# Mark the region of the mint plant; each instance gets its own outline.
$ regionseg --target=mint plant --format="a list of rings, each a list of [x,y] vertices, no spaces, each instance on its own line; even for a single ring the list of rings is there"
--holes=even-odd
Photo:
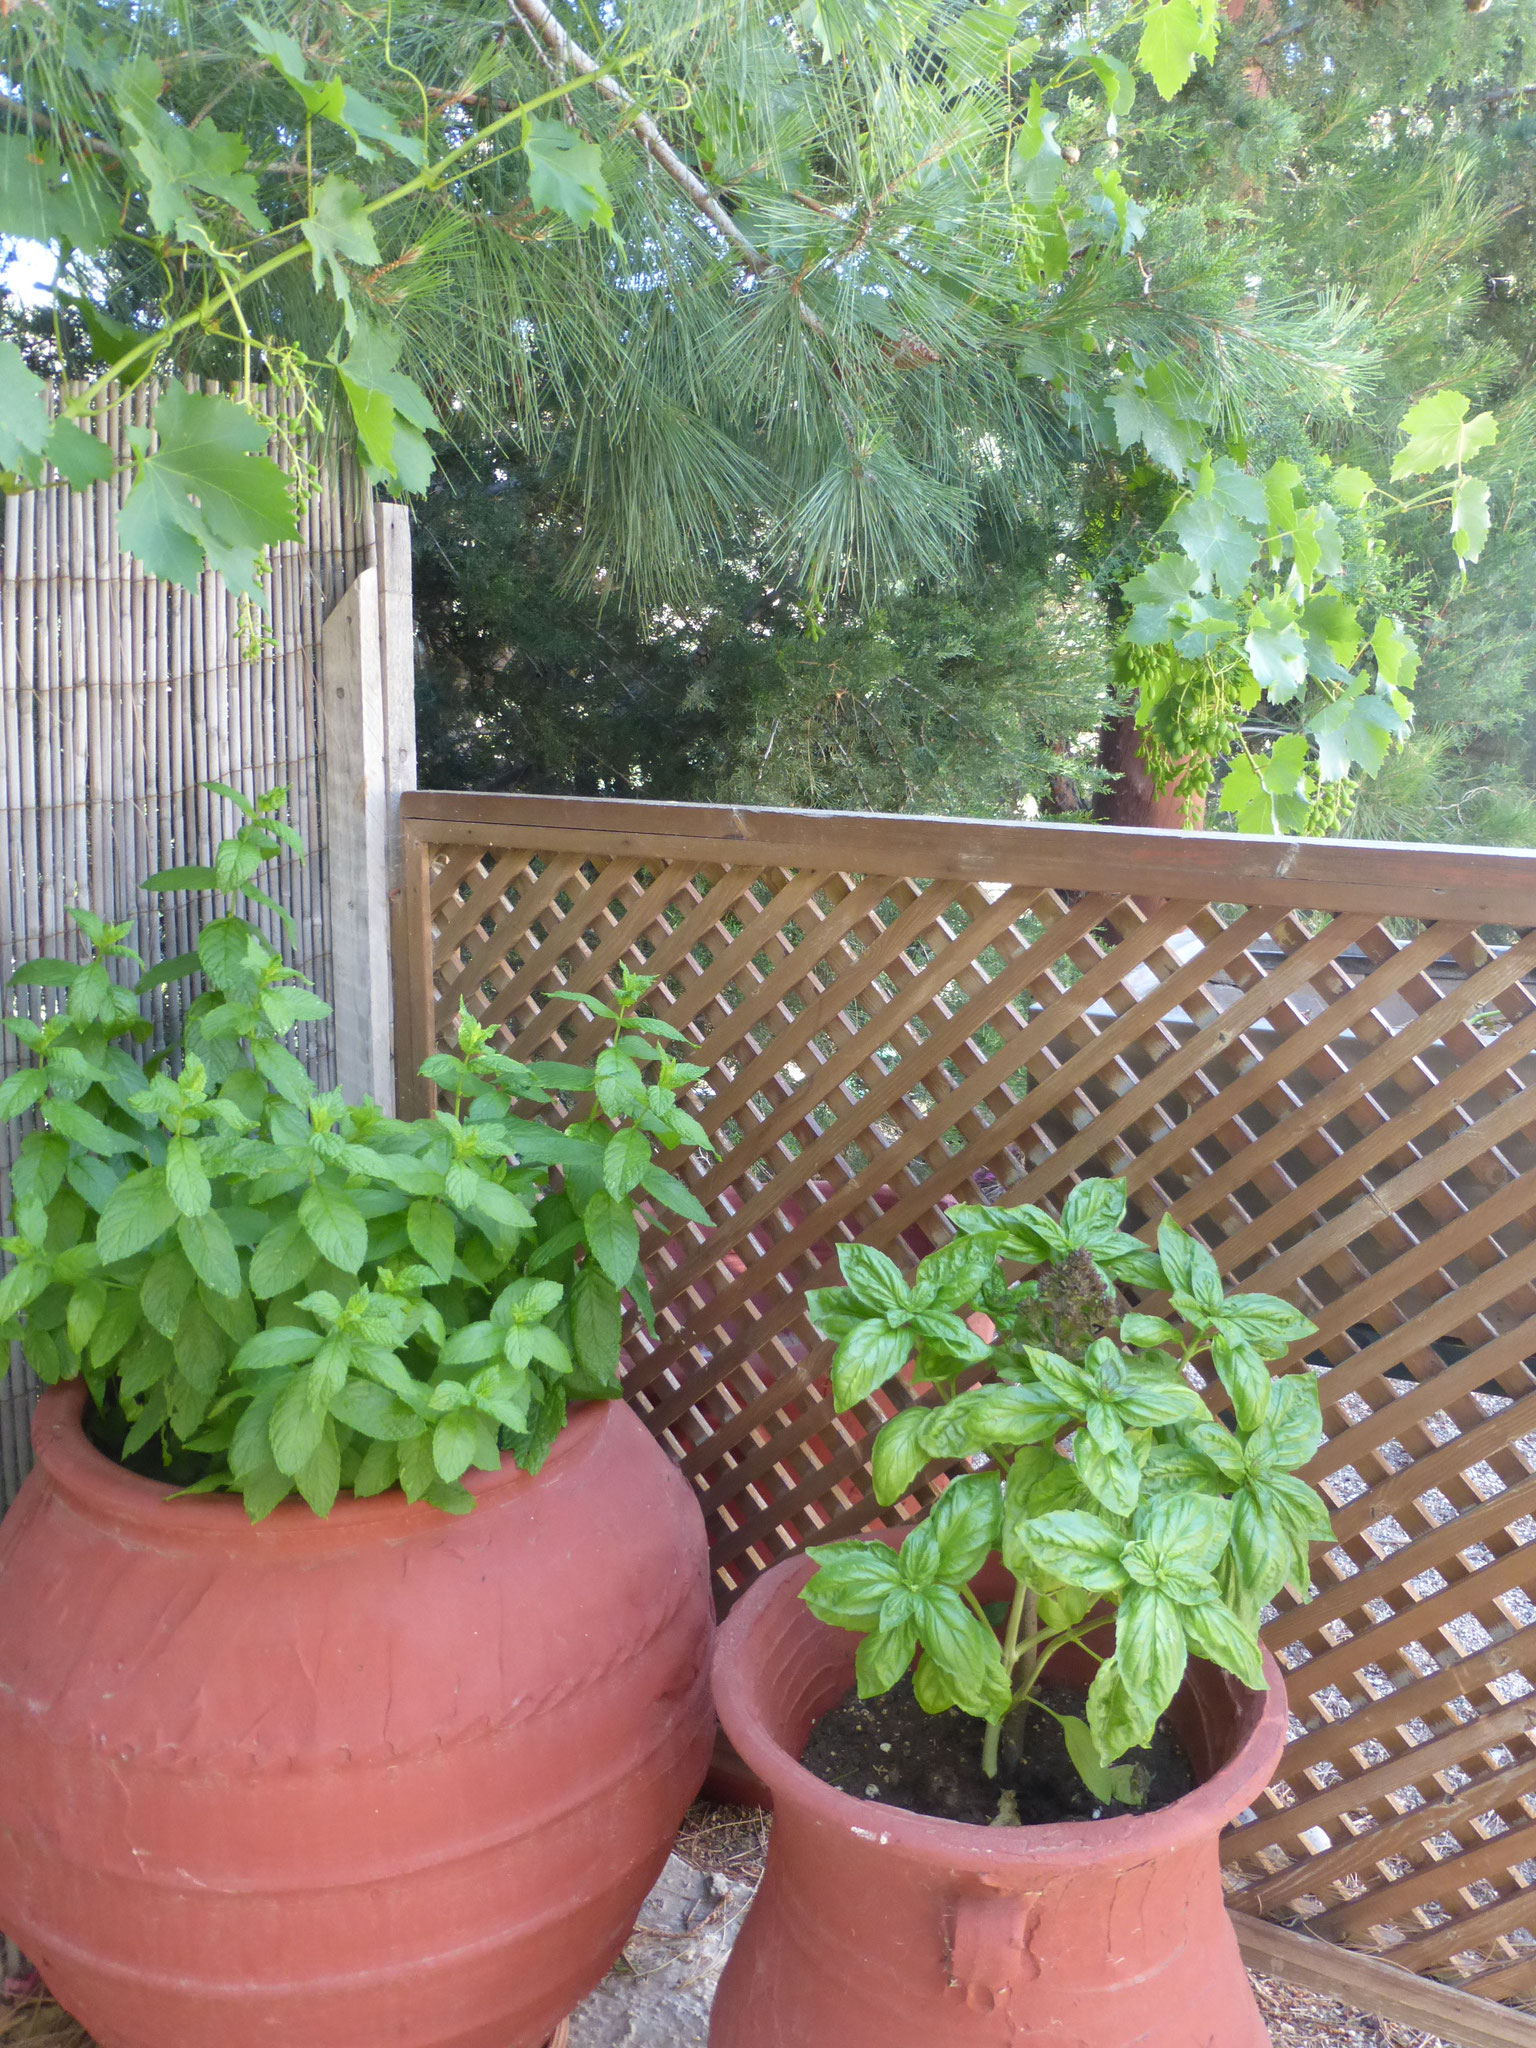
[[[705,1070],[675,1058],[676,1027],[638,1015],[652,982],[626,972],[613,1002],[574,997],[612,1027],[593,1067],[511,1059],[462,1011],[456,1051],[425,1063],[445,1102],[436,1114],[409,1123],[317,1090],[284,1039],[329,1010],[235,906],[254,901],[284,915],[256,882],[266,863],[300,844],[280,816],[283,791],[251,802],[219,786],[245,817],[210,866],[169,870],[143,884],[150,891],[207,890],[231,906],[201,929],[196,948],[123,985],[113,968],[128,960],[127,926],[72,912],[89,952],[83,961],[36,960],[12,979],[57,995],[45,1017],[4,1020],[35,1061],[0,1086],[0,1118],[36,1115],[14,1163],[0,1302],[0,1344],[15,1340],[43,1382],[85,1379],[98,1443],[193,1492],[236,1490],[256,1521],[295,1491],[323,1516],[344,1488],[362,1497],[394,1488],[455,1513],[473,1507],[466,1472],[498,1469],[505,1451],[536,1472],[575,1401],[617,1396],[624,1295],[652,1315],[640,1260],[639,1207],[653,1202],[700,1223],[708,1213],[655,1153],[710,1145],[678,1098]],[[196,973],[204,981],[179,1048],[141,1065],[126,1048],[150,1035],[141,1000],[155,985]],[[563,1128],[511,1113],[516,1102],[547,1105],[560,1096],[586,1111]]]
[[[844,1284],[807,1297],[814,1326],[837,1343],[830,1374],[838,1411],[851,1409],[905,1370],[937,1393],[889,1419],[873,1444],[873,1487],[882,1506],[896,1505],[933,1460],[967,1463],[896,1546],[861,1539],[822,1546],[802,1597],[821,1620],[861,1634],[856,1670],[861,1697],[889,1692],[912,1668],[915,1697],[930,1714],[956,1706],[985,1724],[982,1768],[996,1777],[1005,1724],[1017,1730],[1031,1706],[1062,1721],[1069,1754],[1095,1795],[1139,1804],[1136,1771],[1117,1760],[1149,1742],[1195,1654],[1223,1667],[1256,1691],[1264,1686],[1257,1632],[1262,1610],[1284,1584],[1307,1597],[1310,1544],[1332,1534],[1323,1499],[1295,1474],[1323,1441],[1317,1382],[1306,1370],[1274,1377],[1268,1368],[1316,1327],[1281,1298],[1226,1291],[1210,1250],[1165,1215],[1154,1251],[1123,1231],[1125,1182],[1094,1179],[1074,1188],[1058,1221],[1039,1207],[951,1209],[955,1240],[921,1260],[910,1280],[886,1254],[856,1243],[839,1249]],[[1071,1643],[1097,1662],[1084,1719],[1059,1713],[1038,1697],[1053,1656]],[[1014,1587],[1002,1607],[985,1607],[973,1583],[996,1552]],[[1168,1318],[1127,1305],[1121,1287],[1166,1296]],[[988,1368],[980,1384],[959,1383],[975,1367]]]

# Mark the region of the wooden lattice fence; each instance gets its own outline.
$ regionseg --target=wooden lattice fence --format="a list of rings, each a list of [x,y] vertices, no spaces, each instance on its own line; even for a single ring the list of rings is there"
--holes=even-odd
[[[787,1550],[876,1525],[864,1457],[880,1408],[836,1418],[803,1291],[835,1277],[834,1246],[855,1234],[907,1257],[942,1238],[948,1200],[1059,1202],[1079,1176],[1123,1173],[1142,1234],[1167,1210],[1201,1235],[1234,1279],[1288,1295],[1311,1313],[1329,1440],[1310,1474],[1335,1505],[1337,1545],[1316,1557],[1316,1600],[1283,1604],[1266,1631],[1289,1676],[1295,1724],[1283,1776],[1226,1842],[1233,1902],[1502,2001],[1536,2001],[1536,1609],[1530,1601],[1536,1484],[1536,856],[566,800],[417,795],[406,799],[397,996],[402,1091],[435,1040],[448,1039],[459,1003],[503,1027],[520,1055],[584,1056],[598,1036],[551,988],[603,990],[621,962],[660,976],[654,1009],[686,1030],[710,1070],[692,1105],[721,1150],[690,1172],[718,1227],[651,1231],[647,1251],[659,1329],[630,1332],[628,1392],[702,1494],[722,1602]]]

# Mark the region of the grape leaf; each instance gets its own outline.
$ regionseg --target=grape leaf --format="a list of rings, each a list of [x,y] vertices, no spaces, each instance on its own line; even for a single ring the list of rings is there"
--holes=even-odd
[[[1493,444],[1497,436],[1497,424],[1492,413],[1485,412],[1468,421],[1470,401],[1462,392],[1447,389],[1420,400],[1403,417],[1398,429],[1409,438],[1394,460],[1390,474],[1394,480],[1444,469],[1458,469],[1469,459]]]
[[[421,140],[403,135],[394,116],[337,79],[312,82],[309,65],[298,42],[284,31],[272,29],[250,16],[240,17],[254,48],[274,66],[299,95],[311,117],[326,119],[343,128],[353,139],[359,156],[366,161],[378,161],[381,152],[369,145],[376,141],[411,163],[419,165],[425,158]]]
[[[1259,543],[1255,533],[1214,496],[1190,498],[1174,512],[1167,524],[1201,573],[1194,589],[1204,595],[1215,585],[1229,598],[1244,591],[1258,557]]]
[[[1351,510],[1359,510],[1377,487],[1368,473],[1357,467],[1343,464],[1333,472],[1330,482],[1332,494],[1340,504]]]
[[[10,341],[0,342],[0,469],[20,476],[34,486],[41,482],[44,456],[51,429],[44,382],[28,368],[18,347]]]
[[[232,590],[266,601],[258,579],[265,546],[299,536],[289,480],[275,463],[260,453],[269,439],[269,426],[226,398],[191,393],[174,384],[160,398],[153,418],[160,445],[151,453],[149,431],[133,426],[127,430],[135,451],[136,480],[119,517],[119,541],[156,576],[195,588],[205,561],[221,573]]]
[[[1374,776],[1380,770],[1393,742],[1407,736],[1408,722],[1385,697],[1371,692],[1360,678],[1350,692],[1326,706],[1311,719],[1310,728],[1319,743],[1319,776],[1324,783],[1343,779],[1357,767]]]
[[[1021,68],[1039,51],[1039,38],[1030,37],[1014,47],[1023,0],[992,0],[992,4],[969,5],[943,30],[938,40],[946,55],[946,67],[950,83],[962,89],[991,81],[1001,75],[1012,46],[1014,64]]]
[[[612,232],[614,218],[611,198],[602,170],[599,148],[560,121],[532,118],[525,123],[522,145],[529,167],[529,198],[535,206],[564,213],[579,229],[594,225]]]
[[[1076,58],[1085,58],[1100,81],[1105,94],[1107,117],[1107,131],[1112,137],[1117,133],[1119,117],[1130,114],[1134,106],[1136,87],[1133,73],[1120,59],[1083,42],[1073,44],[1069,52]]]
[[[1282,600],[1266,600],[1253,608],[1245,648],[1253,676],[1274,703],[1285,703],[1299,695],[1306,681],[1306,645],[1299,624],[1289,607]]]
[[[211,251],[215,248],[202,223],[195,194],[224,201],[252,227],[265,233],[270,225],[257,201],[257,179],[243,168],[249,156],[242,135],[220,131],[209,118],[189,127],[174,118],[158,101],[164,83],[157,65],[145,56],[124,61],[115,74],[113,97],[135,139],[128,142],[129,153],[145,178],[145,203],[155,229]]]
[[[1212,0],[1152,0],[1138,50],[1138,63],[1151,77],[1163,100],[1173,99],[1193,73],[1198,55],[1215,56],[1216,30]]]
[[[1462,477],[1453,490],[1451,531],[1457,555],[1463,563],[1478,561],[1491,530],[1489,507],[1490,485],[1480,478]]]
[[[1210,498],[1234,517],[1261,529],[1267,524],[1269,508],[1266,480],[1252,476],[1228,456],[1220,456],[1213,464],[1208,460],[1202,466],[1196,495]]]
[[[1371,644],[1381,679],[1392,689],[1407,691],[1411,689],[1420,663],[1417,647],[1395,618],[1383,615],[1378,621],[1372,635]]]
[[[1276,741],[1268,755],[1240,757],[1224,777],[1219,796],[1221,809],[1235,817],[1240,831],[1253,834],[1304,833],[1308,817],[1308,772],[1309,741],[1304,733],[1291,733]]]
[[[115,466],[114,456],[107,444],[68,420],[60,419],[53,424],[45,446],[45,454],[63,480],[73,488],[80,489],[111,476]]]
[[[1121,452],[1127,452],[1138,440],[1144,445],[1150,458],[1183,479],[1200,455],[1200,438],[1186,419],[1177,418],[1155,398],[1126,381],[1110,396],[1109,404],[1113,413]]]
[[[383,260],[360,189],[349,180],[332,173],[318,187],[312,213],[300,223],[302,233],[311,247],[314,279],[317,287],[323,286],[327,267],[335,296],[345,304],[350,302],[350,283],[342,259],[373,268]]]
[[[107,245],[117,228],[117,210],[104,181],[87,161],[65,164],[56,148],[40,143],[36,135],[0,134],[0,235],[63,244],[92,254]]]
[[[423,435],[440,426],[431,405],[416,383],[395,368],[401,342],[372,321],[356,320],[347,356],[338,364],[338,376],[355,421],[364,465],[374,482],[386,476],[408,491],[424,491],[434,469],[434,458]]]
[[[1061,148],[1054,138],[1059,116],[1046,111],[1038,82],[1031,82],[1027,116],[1018,131],[1018,154],[1027,167],[1024,178],[1025,195],[1036,205],[1047,205],[1062,185],[1065,163]]]

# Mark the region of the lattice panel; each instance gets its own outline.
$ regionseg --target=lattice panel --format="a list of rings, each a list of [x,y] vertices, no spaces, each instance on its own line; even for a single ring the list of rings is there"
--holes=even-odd
[[[1079,1176],[1124,1174],[1142,1236],[1168,1210],[1203,1237],[1230,1276],[1296,1300],[1321,1327],[1313,1352],[1330,1438],[1310,1475],[1335,1505],[1337,1546],[1315,1553],[1316,1600],[1277,1612],[1266,1633],[1288,1672],[1295,1724],[1282,1778],[1227,1840],[1228,1879],[1241,1904],[1501,1999],[1536,1999],[1536,1613],[1530,1594],[1536,1487],[1536,863],[1531,857],[1189,839],[1164,835],[539,800],[410,798],[399,1038],[412,1063],[450,1031],[460,1002],[503,1029],[520,1056],[588,1057],[601,1034],[549,991],[605,988],[621,963],[660,977],[652,1008],[687,1032],[710,1075],[691,1102],[721,1151],[688,1169],[715,1230],[652,1228],[646,1245],[659,1328],[631,1332],[627,1392],[700,1489],[723,1602],[784,1553],[882,1521],[866,1490],[866,1444],[891,1402],[838,1418],[828,1400],[828,1352],[802,1314],[806,1288],[836,1282],[835,1246],[856,1236],[909,1260],[948,1236],[941,1214],[950,1201],[1060,1201]]]

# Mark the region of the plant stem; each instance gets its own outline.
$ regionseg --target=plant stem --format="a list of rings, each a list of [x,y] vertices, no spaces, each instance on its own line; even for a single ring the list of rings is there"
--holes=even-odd
[[[1019,1634],[1027,1620],[1032,1623],[1035,1607],[1034,1594],[1024,1583],[1018,1581],[1006,1626],[1003,1649],[1004,1662],[1010,1676],[1019,1655]],[[996,1779],[998,1766],[1002,1722],[990,1722],[987,1727],[982,1756],[982,1768],[988,1779]],[[1032,1626],[1029,1632],[1033,1640],[1034,1631]]]
[[[393,206],[408,197],[439,184],[449,167],[482,144],[493,134],[549,102],[566,96],[575,87],[607,76],[607,66],[593,79],[579,79],[538,94],[502,115],[409,180],[365,204],[362,212],[371,215]],[[201,307],[149,335],[123,355],[63,409],[70,418],[88,411],[91,403],[127,367],[147,355],[157,356],[174,337],[203,322]],[[310,252],[309,244],[301,238],[292,247],[264,261],[242,277],[224,279],[225,292],[231,299]],[[470,176],[481,166],[470,166]]]

